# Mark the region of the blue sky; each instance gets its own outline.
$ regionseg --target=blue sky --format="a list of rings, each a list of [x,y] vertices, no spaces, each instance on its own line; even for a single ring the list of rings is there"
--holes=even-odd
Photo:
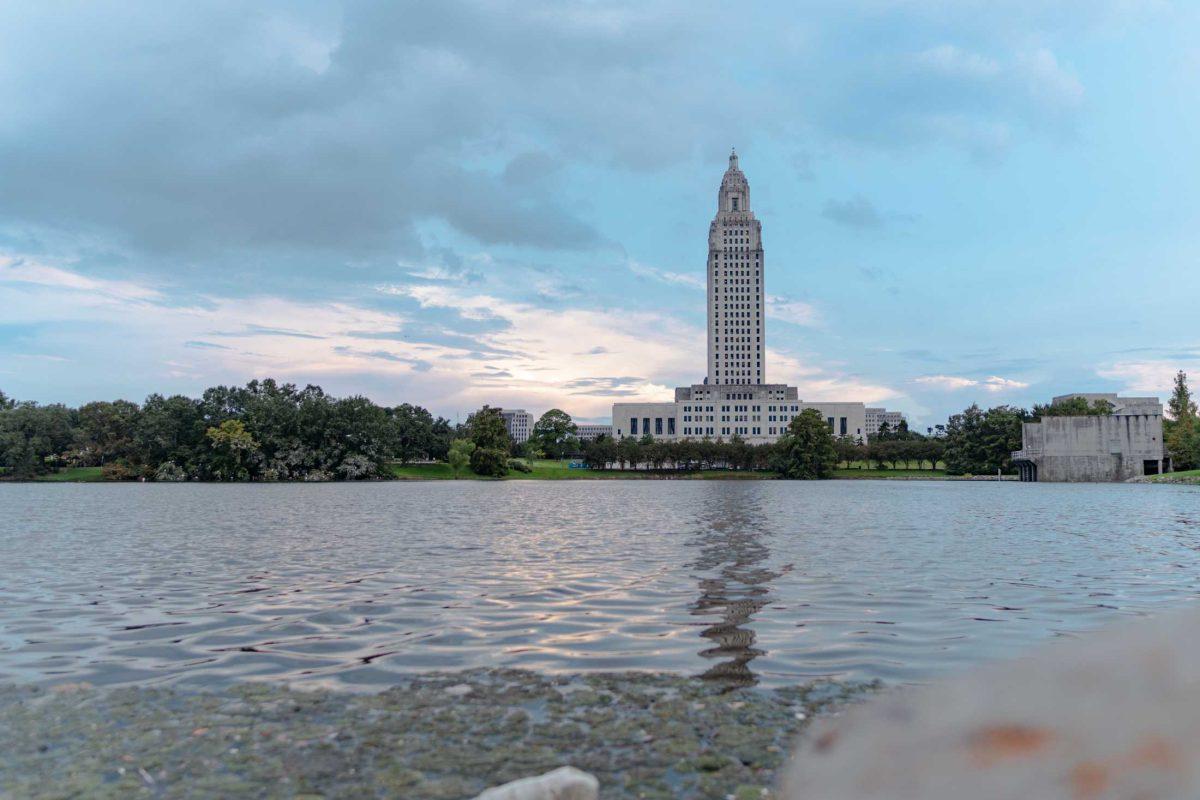
[[[973,402],[1029,405],[1072,390],[1167,393],[1176,368],[1200,373],[1200,146],[1200,4],[1165,0],[846,0],[773,4],[461,2],[432,3],[12,3],[0,9],[0,388],[15,398],[72,403],[180,391],[271,376],[389,403],[416,402],[452,418],[486,402],[604,421],[614,400],[661,399],[704,376],[704,271],[707,228],[730,146],[737,147],[765,233],[769,380],[799,385],[802,398],[860,400],[902,410],[924,427]]]

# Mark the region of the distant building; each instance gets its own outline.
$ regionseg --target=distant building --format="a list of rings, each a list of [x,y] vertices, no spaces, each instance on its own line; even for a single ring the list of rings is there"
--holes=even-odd
[[[887,423],[890,430],[895,431],[902,421],[906,421],[905,416],[899,411],[889,411],[883,408],[866,407],[865,412],[865,429],[868,437],[877,435],[882,424]]]
[[[531,434],[534,422],[532,414],[522,409],[501,409],[501,413],[510,437],[514,442],[519,444],[527,441]]]
[[[1170,471],[1170,461],[1165,455],[1162,432],[1163,408],[1157,397],[1119,397],[1115,394],[1074,394],[1054,397],[1053,404],[1080,396],[1088,401],[1105,400],[1113,405],[1113,414],[1094,416],[1045,416],[1038,422],[1022,424],[1022,450],[1011,454],[1022,481],[1073,482],[1113,482]]]
[[[581,441],[590,441],[603,436],[607,436],[611,438],[613,435],[613,426],[609,424],[577,424],[577,429],[576,436]]]
[[[703,383],[676,388],[674,402],[613,404],[613,438],[651,436],[661,440],[740,437],[754,444],[774,442],[785,432],[791,420],[806,408],[817,408],[835,436],[846,436],[865,441],[868,436],[864,404],[852,402],[801,402],[796,387],[765,383],[765,285],[762,225],[751,210],[748,181],[739,167],[737,154],[731,154],[718,191],[718,210],[709,227],[707,265],[707,374]]]

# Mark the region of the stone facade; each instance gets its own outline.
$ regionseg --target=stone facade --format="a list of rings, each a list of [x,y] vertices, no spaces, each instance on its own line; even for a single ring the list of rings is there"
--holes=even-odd
[[[868,407],[865,410],[865,429],[868,437],[877,435],[882,424],[886,423],[893,432],[906,417],[900,412],[888,410],[884,408]]]
[[[733,153],[718,192],[717,213],[709,227],[707,275],[707,376],[703,383],[675,389],[675,402],[613,404],[613,438],[650,436],[668,440],[687,438],[730,438],[736,435],[753,444],[775,442],[785,431],[792,418],[807,408],[816,408],[828,422],[835,436],[845,435],[865,442],[869,434],[865,404],[854,402],[803,402],[794,386],[765,383],[765,286],[761,224],[751,211],[749,185]]]
[[[501,409],[502,416],[511,439],[518,444],[526,442],[530,437],[534,423],[533,415],[523,409]]]
[[[1012,453],[1022,481],[1077,482],[1112,482],[1170,471],[1170,464],[1164,453],[1162,429],[1163,408],[1157,397],[1122,398],[1114,394],[1081,394],[1055,397],[1053,403],[1081,396],[1089,401],[1105,400],[1113,404],[1112,415],[1043,417],[1040,422],[1023,423],[1022,450]]]
[[[594,424],[582,423],[577,425],[576,437],[581,441],[590,441],[603,436],[607,436],[611,438],[613,434],[613,426],[610,424]]]
[[[708,367],[706,383],[714,385],[755,385],[764,383],[765,365],[763,252],[760,223],[751,211],[748,181],[739,168],[736,153],[732,153],[719,189],[717,213],[709,227],[707,276],[708,330]]]

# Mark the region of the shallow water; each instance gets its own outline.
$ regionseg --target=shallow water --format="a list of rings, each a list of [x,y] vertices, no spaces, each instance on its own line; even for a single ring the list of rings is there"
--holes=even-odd
[[[1200,560],[1200,488],[1180,486],[844,481],[811,483],[742,481],[464,482],[256,485],[0,485],[0,682],[86,681],[98,685],[168,683],[202,686],[268,679],[352,689],[377,689],[407,671],[492,666],[520,667],[544,672],[639,669],[721,677],[739,684],[785,685],[820,676],[916,683],[972,663],[1013,655],[1036,642],[1186,603],[1197,595]]]

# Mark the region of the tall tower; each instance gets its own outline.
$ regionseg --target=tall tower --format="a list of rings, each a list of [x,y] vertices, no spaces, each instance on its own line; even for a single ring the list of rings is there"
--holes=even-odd
[[[763,261],[761,226],[750,209],[748,182],[739,167],[736,152],[731,152],[728,168],[721,181],[716,216],[710,225],[708,265],[708,362],[707,383],[719,385],[755,385],[764,383],[765,359]]]

